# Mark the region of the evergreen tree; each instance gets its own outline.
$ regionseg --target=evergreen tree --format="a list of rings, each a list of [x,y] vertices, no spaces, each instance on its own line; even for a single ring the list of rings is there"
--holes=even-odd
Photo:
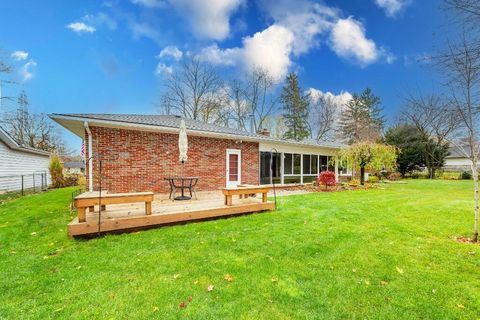
[[[425,140],[423,135],[414,125],[406,124],[400,124],[389,128],[386,132],[383,140],[387,144],[397,147],[400,152],[397,158],[397,168],[403,177],[419,167],[424,166],[426,162],[427,155],[425,151]]]
[[[354,93],[351,100],[346,105],[341,115],[339,126],[339,132],[342,139],[349,144],[357,142],[369,141],[373,142],[378,140],[381,136],[381,132],[384,126],[385,120],[382,114],[383,109],[381,106],[381,102],[379,97],[375,96],[370,88],[366,88],[360,95]]]
[[[286,83],[282,90],[281,99],[283,106],[283,118],[285,122],[286,130],[284,134],[284,138],[300,141],[310,136],[310,132],[308,124],[309,95],[302,95],[298,82],[298,75],[292,73],[287,76]]]

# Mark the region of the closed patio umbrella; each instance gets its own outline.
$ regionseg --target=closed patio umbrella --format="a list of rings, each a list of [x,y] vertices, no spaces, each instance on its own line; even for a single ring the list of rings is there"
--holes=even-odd
[[[188,143],[186,128],[185,122],[182,118],[180,123],[179,144],[179,159],[180,163],[184,164],[187,161]]]

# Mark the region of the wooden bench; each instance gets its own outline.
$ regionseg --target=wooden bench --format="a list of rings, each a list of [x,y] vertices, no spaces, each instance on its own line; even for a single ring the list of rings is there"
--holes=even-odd
[[[262,201],[263,203],[267,202],[267,194],[269,190],[269,188],[268,187],[258,186],[237,186],[239,187],[231,188],[226,188],[222,189],[224,197],[225,197],[225,205],[230,206],[232,206],[232,196],[235,195],[239,195],[240,200],[241,199],[250,195],[260,193],[262,194]]]
[[[106,205],[115,204],[131,203],[140,202],[145,202],[145,210],[147,215],[151,215],[152,211],[152,204],[154,195],[153,192],[124,193],[109,193],[105,191],[102,191],[101,200],[101,204],[99,200],[99,192],[86,192],[74,198],[74,204],[78,211],[78,218],[79,222],[86,222],[86,210],[88,207],[90,212],[94,212],[94,205],[101,205],[101,208],[102,211],[106,210]]]

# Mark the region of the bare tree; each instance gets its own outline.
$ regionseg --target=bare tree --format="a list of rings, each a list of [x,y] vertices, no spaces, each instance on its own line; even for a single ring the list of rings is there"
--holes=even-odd
[[[56,151],[61,154],[67,154],[72,153],[65,147],[65,143],[58,133],[55,126],[45,114],[35,114],[30,112],[28,98],[24,90],[22,91],[18,99],[18,107],[14,110],[6,113],[3,117],[1,122],[5,127],[14,140],[22,146],[34,148],[47,151]]]
[[[445,6],[447,10],[452,11],[456,13],[456,17],[455,17],[462,27],[471,27],[476,24],[480,22],[480,2],[477,0],[444,0]]]
[[[250,108],[245,97],[245,90],[241,81],[234,79],[226,90],[227,97],[226,102],[228,113],[226,116],[233,122],[233,127],[235,127],[248,132],[249,126],[249,120]]]
[[[316,139],[318,141],[323,141],[332,140],[336,129],[335,124],[339,117],[338,106],[333,97],[324,95],[315,99],[311,99],[310,108],[311,106],[310,119],[310,125],[312,134],[312,138]]]
[[[479,130],[480,122],[480,52],[475,43],[470,41],[464,32],[460,40],[456,43],[449,43],[448,49],[438,57],[441,69],[448,75],[447,84],[450,89],[451,95],[450,102],[453,108],[451,118],[458,122],[459,126],[457,128],[449,138],[450,143],[456,146],[459,151],[462,152],[465,157],[469,159],[474,183],[474,224],[473,241],[478,242],[479,198],[479,181],[478,168],[480,157],[480,134]],[[476,2],[472,4],[472,10],[480,9],[480,5]]]
[[[227,93],[227,99],[226,103],[228,107],[230,120],[233,126],[245,131],[250,131],[253,124],[253,131],[258,132],[267,126],[265,122],[272,114],[278,101],[278,96],[274,93],[275,83],[272,78],[265,70],[256,68],[250,73],[245,76],[242,80],[234,79],[226,89]]]
[[[4,111],[2,107],[3,106],[3,102],[6,100],[14,101],[14,98],[11,96],[5,96],[4,93],[4,85],[7,84],[15,84],[15,82],[9,79],[8,78],[8,74],[9,75],[13,72],[13,68],[11,64],[6,60],[8,60],[3,53],[0,52],[0,112]]]
[[[244,97],[247,102],[249,111],[254,117],[254,128],[256,132],[260,131],[263,127],[265,119],[270,115],[271,115],[276,105],[279,100],[278,96],[274,95],[273,91],[275,84],[273,77],[265,70],[259,68],[255,68],[248,77],[244,91]]]
[[[168,76],[165,83],[165,91],[161,99],[161,105],[163,113],[168,114],[174,113],[189,119],[200,120],[207,122],[214,122],[217,120],[218,110],[222,108],[224,95],[223,92],[223,85],[214,68],[196,58],[185,60],[180,64],[180,68]]]
[[[425,161],[431,179],[435,178],[435,171],[443,166],[445,157],[448,155],[448,137],[455,131],[458,126],[457,121],[451,117],[451,108],[444,98],[434,93],[429,95],[420,95],[418,98],[412,95],[406,99],[406,105],[402,113],[402,120],[406,123],[414,125],[421,134],[426,158]]]
[[[270,136],[278,138],[283,138],[284,135],[286,131],[286,127],[285,122],[282,116],[280,115],[270,115],[265,118],[265,119],[263,123],[263,128],[267,129],[270,133]]]

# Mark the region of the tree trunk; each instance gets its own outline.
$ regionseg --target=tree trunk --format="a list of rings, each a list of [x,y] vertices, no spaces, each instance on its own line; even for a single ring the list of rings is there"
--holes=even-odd
[[[363,185],[364,185],[365,181],[365,169],[366,168],[362,167],[360,169],[360,184]]]
[[[472,163],[472,173],[474,181],[474,226],[472,242],[477,242],[478,240],[478,230],[479,208],[479,180],[477,168],[476,163]]]

